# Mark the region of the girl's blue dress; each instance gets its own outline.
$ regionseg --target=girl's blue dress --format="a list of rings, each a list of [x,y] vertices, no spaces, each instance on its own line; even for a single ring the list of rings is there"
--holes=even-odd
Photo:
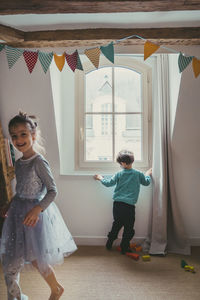
[[[40,154],[36,154],[28,160],[19,159],[16,163],[15,169],[16,177],[16,195],[14,196],[7,214],[7,217],[4,222],[0,247],[0,252],[3,262],[4,270],[11,268],[15,268],[20,271],[24,264],[36,261],[41,272],[48,270],[48,265],[53,265],[62,263],[65,257],[74,252],[77,248],[73,239],[54,201],[57,192],[53,177],[50,170],[48,163]],[[39,221],[34,227],[30,227],[23,225],[23,221],[26,215],[35,205],[40,205],[43,209],[39,216]]]

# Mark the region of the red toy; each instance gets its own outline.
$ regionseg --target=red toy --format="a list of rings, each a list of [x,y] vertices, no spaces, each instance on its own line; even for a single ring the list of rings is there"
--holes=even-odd
[[[126,256],[127,256],[137,261],[138,259],[139,261],[139,256],[140,258],[139,254],[137,254],[130,252],[126,252]],[[117,248],[118,251],[121,251],[121,247],[119,245]]]

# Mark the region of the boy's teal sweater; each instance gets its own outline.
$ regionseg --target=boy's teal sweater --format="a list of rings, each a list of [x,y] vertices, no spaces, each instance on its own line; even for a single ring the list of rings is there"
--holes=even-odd
[[[101,183],[107,187],[113,186],[116,185],[113,196],[114,201],[123,202],[124,202],[131,205],[135,205],[138,199],[139,194],[140,190],[140,184],[147,186],[149,185],[151,181],[151,177],[150,176],[146,176],[141,172],[137,170],[133,169],[122,169],[124,170],[120,171],[113,176],[109,179],[102,178]]]

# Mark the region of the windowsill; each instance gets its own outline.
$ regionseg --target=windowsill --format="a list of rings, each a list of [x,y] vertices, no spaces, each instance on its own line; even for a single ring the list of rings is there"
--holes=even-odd
[[[117,168],[113,170],[109,171],[101,170],[96,170],[96,169],[93,171],[71,171],[64,173],[60,173],[60,176],[67,176],[72,177],[74,176],[79,177],[77,176],[84,177],[90,177],[95,175],[96,174],[101,174],[103,176],[111,176],[116,173],[123,169],[120,168],[120,166],[117,170]],[[141,172],[145,173],[150,167],[146,168],[132,168],[138,170]]]

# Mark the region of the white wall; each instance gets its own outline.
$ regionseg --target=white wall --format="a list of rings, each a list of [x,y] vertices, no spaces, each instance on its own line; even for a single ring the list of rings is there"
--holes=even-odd
[[[9,119],[19,112],[19,108],[31,114],[36,114],[40,119],[40,126],[44,137],[46,141],[47,157],[49,161],[58,187],[59,192],[57,203],[70,230],[73,236],[77,237],[78,243],[99,244],[104,243],[105,238],[112,222],[112,188],[105,188],[99,182],[95,182],[91,176],[63,176],[59,175],[59,156],[56,132],[54,111],[51,87],[49,73],[44,74],[38,62],[31,76],[26,67],[22,57],[11,70],[9,70],[4,50],[0,55],[0,118],[5,135],[8,135],[7,126]],[[199,215],[200,207],[198,183],[200,169],[198,160],[200,151],[199,126],[199,113],[200,103],[199,99],[200,89],[199,79],[195,79],[190,66],[184,73],[182,80],[173,139],[173,146],[175,177],[178,200],[181,201],[182,211],[187,231],[190,237],[196,241],[200,240],[200,220]],[[151,188],[143,187],[141,192],[136,211],[136,237],[144,237],[147,232],[151,199]],[[198,54],[199,47],[190,48],[194,56]]]

